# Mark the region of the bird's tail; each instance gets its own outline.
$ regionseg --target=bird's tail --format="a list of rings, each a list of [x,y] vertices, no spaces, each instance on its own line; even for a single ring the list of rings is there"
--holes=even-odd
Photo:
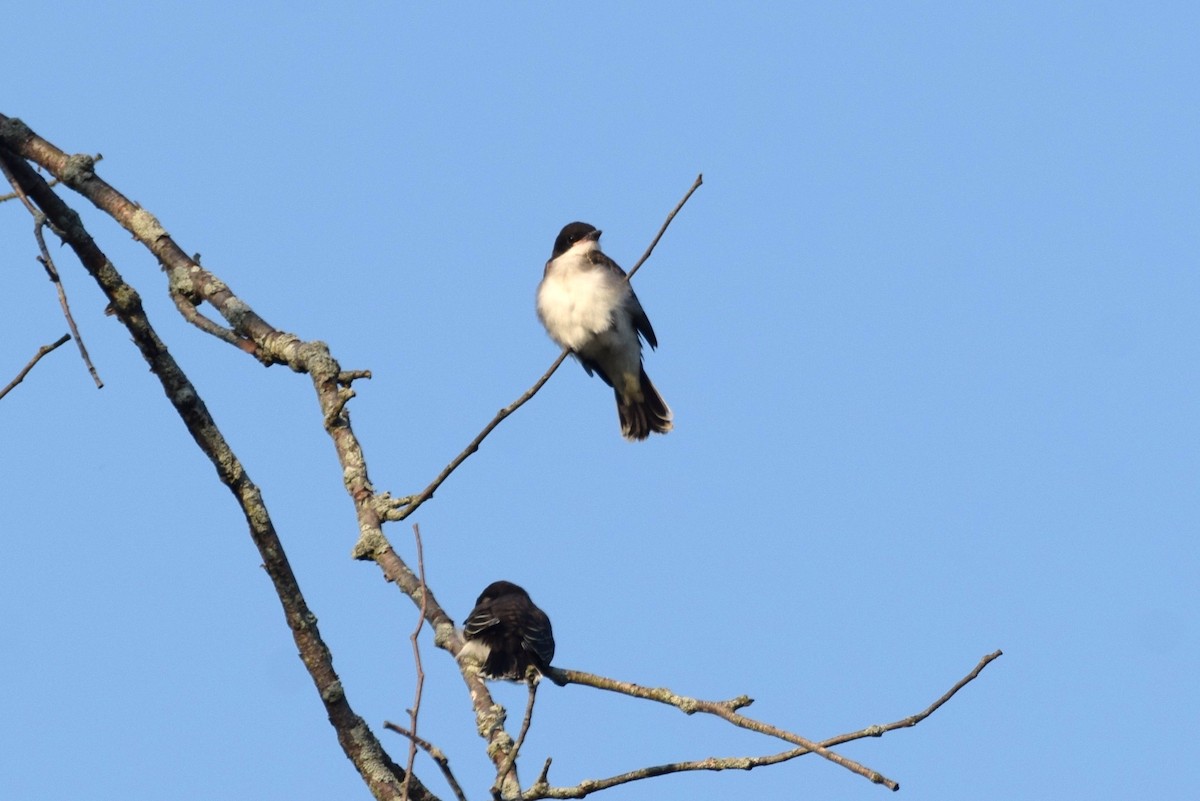
[[[673,414],[642,368],[640,372],[640,378],[636,386],[627,386],[624,394],[619,388],[615,391],[622,434],[625,439],[632,441],[645,440],[651,432],[665,434],[673,429]]]

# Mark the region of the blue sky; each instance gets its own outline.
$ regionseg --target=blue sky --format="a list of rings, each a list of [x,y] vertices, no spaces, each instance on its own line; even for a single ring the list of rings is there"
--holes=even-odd
[[[102,153],[101,175],[156,214],[173,236],[276,327],[327,341],[345,368],[373,370],[350,407],[377,489],[416,492],[557,355],[533,314],[533,293],[558,228],[578,218],[603,228],[606,252],[631,266],[698,172],[706,179],[634,282],[661,342],[646,368],[677,415],[675,432],[634,446],[621,440],[609,390],[569,363],[419,510],[430,583],[456,620],[494,578],[522,583],[555,622],[559,664],[713,699],[751,694],[750,714],[816,739],[917,713],[995,648],[1006,653],[947,706],[916,728],[840,749],[901,782],[904,798],[1186,798],[1200,779],[1190,732],[1198,717],[1198,328],[1200,11],[1186,3],[869,3],[703,9],[691,4],[439,8],[122,4],[118,9],[71,2],[6,17],[26,45],[4,70],[3,110],[68,151]],[[92,799],[369,797],[336,743],[239,515],[93,285],[65,249],[56,251],[77,319],[106,388],[97,392],[70,346],[51,354],[0,406],[5,534],[0,540],[0,674],[9,697],[1,724],[0,798],[59,799],[67,787]],[[157,266],[123,231],[67,194],[128,280],[263,492],[353,703],[399,759],[407,746],[380,728],[411,705],[413,604],[348,554],[358,531],[306,377],[263,367],[179,319]],[[776,751],[771,740],[580,687],[545,687],[524,753],[526,781],[553,755],[552,781],[566,785],[656,762]],[[20,207],[0,205],[2,383],[65,328]],[[814,757],[754,772],[674,776],[607,792],[607,799],[880,798],[887,792]],[[485,798],[491,776],[452,662],[427,642],[422,732],[446,750],[471,799]],[[524,690],[500,685],[495,694],[518,718]],[[418,775],[447,798],[434,766],[420,758]],[[411,559],[411,532],[400,524],[388,536]]]

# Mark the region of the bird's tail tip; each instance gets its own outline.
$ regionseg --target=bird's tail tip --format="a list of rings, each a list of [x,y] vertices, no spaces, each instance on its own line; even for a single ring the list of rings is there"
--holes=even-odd
[[[628,441],[639,441],[647,439],[651,433],[665,434],[673,429],[673,414],[646,374],[643,368],[640,377],[640,393],[616,394],[622,436]]]

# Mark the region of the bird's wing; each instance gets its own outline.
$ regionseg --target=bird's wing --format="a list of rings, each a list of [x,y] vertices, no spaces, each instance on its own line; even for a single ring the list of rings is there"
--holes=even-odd
[[[522,632],[522,642],[525,649],[534,653],[544,666],[549,666],[552,662],[555,650],[553,635],[549,620],[544,614],[530,616],[532,617],[525,622]]]
[[[478,609],[473,611],[464,623],[464,634],[469,638],[476,637],[484,631],[500,623],[499,618],[495,616],[490,609]]]
[[[631,286],[630,287],[630,296],[625,305],[637,332],[653,349],[657,349],[657,340],[650,322]],[[593,260],[599,263],[606,269],[624,280],[626,276],[625,272],[613,259],[598,251],[593,251]]]
[[[636,330],[650,346],[653,350],[657,348],[657,340],[651,324],[636,295],[631,288],[628,306],[631,316],[632,321]]]

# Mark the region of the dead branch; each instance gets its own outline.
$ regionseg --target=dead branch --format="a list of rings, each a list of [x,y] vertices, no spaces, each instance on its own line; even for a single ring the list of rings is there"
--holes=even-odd
[[[557,677],[567,682],[588,686],[666,704],[680,709],[689,715],[700,712],[716,715],[737,726],[789,742],[815,753],[836,764],[868,779],[874,783],[881,784],[894,791],[899,789],[898,783],[878,772],[832,751],[816,742],[801,736],[739,714],[736,710],[752,703],[752,699],[745,695],[726,701],[707,701],[680,695],[666,688],[649,688],[635,684],[579,671],[558,668],[556,672]]]
[[[65,334],[53,343],[41,346],[32,358],[10,383],[0,390],[0,399],[6,395],[19,384],[20,384],[42,357],[56,349],[65,343],[71,338],[69,334]]]
[[[219,477],[235,497],[274,586],[303,661],[314,682],[343,749],[358,770],[376,799],[399,799],[403,770],[391,760],[365,722],[352,709],[332,664],[332,658],[297,583],[260,492],[230,448],[194,387],[152,328],[137,292],[126,282],[84,228],[77,213],[70,209],[23,159],[11,154],[13,122],[0,115],[0,157],[26,194],[33,199],[72,249],[109,299],[112,310],[130,334],[196,443],[214,465]],[[418,780],[412,779],[418,799],[437,800]],[[67,175],[59,175],[69,187],[73,182]]]
[[[582,798],[592,793],[634,781],[674,773],[692,771],[748,770],[762,766],[776,764],[813,752],[812,748],[803,745],[790,750],[766,756],[714,758],[652,766],[601,779],[585,780],[571,787],[551,787],[548,782],[549,758],[537,781],[522,796],[522,801],[535,801],[542,798],[567,799]],[[730,711],[751,702],[745,695],[729,701],[705,702],[678,696],[662,688],[647,688],[568,670],[560,670],[560,675],[570,681],[619,692],[633,688],[637,690],[627,694],[676,706],[689,714],[698,711],[710,711],[703,706],[710,704],[715,708]],[[869,726],[857,731],[829,738],[815,745],[825,748],[868,737],[879,737],[887,732],[914,726],[924,720],[980,674],[989,663],[1003,654],[998,650],[983,657],[974,669],[922,712],[888,724]],[[586,680],[575,682],[576,678],[584,678],[599,679],[605,686]]]
[[[428,741],[393,723],[385,721],[383,725],[388,729],[404,736],[428,753],[441,770],[455,795],[458,801],[467,801],[462,789],[450,768],[448,758],[442,750]]]
[[[46,223],[46,217],[32,205],[13,175],[5,160],[0,160],[0,169],[13,187],[15,194],[35,219],[34,234],[40,250],[39,262],[44,268],[51,282],[55,285],[61,308],[65,317],[72,335],[76,342],[81,356],[98,389],[103,388],[103,384],[90,358],[70,309],[64,286],[45,243],[42,229]]]
[[[457,656],[463,642],[421,575],[416,576],[383,535],[382,522],[404,519],[418,509],[504,419],[535,395],[566,357],[565,350],[533,387],[504,410],[418,495],[400,499],[375,491],[369,479],[364,454],[345,409],[353,394],[348,383],[366,372],[343,371],[324,343],[305,340],[271,326],[222,281],[186,254],[155,217],[95,175],[92,157],[65,154],[18,121],[0,114],[0,158],[21,190],[34,200],[108,296],[113,310],[131,334],[189,430],[238,501],[281,600],[290,627],[344,748],[377,798],[402,798],[410,780],[417,798],[434,799],[417,778],[391,761],[368,727],[351,709],[332,666],[332,660],[296,583],[260,495],[216,427],[199,396],[151,328],[137,296],[87,234],[74,211],[68,208],[25,161],[30,160],[114,218],[154,255],[168,277],[168,290],[183,315],[199,328],[251,354],[265,365],[284,364],[311,377],[324,426],[332,441],[357,518],[359,538],[352,552],[355,558],[372,560],[417,606],[434,631],[436,645]],[[751,701],[747,696],[716,702],[685,698],[662,688],[645,688],[576,671],[556,671],[567,680],[671,704],[691,714],[698,711],[718,715],[733,724],[796,744],[798,749],[746,759],[770,765],[811,751],[895,790],[896,782],[828,750],[828,746],[919,723],[1000,655],[997,651],[927,710],[905,720],[817,743],[737,713]],[[479,733],[488,743],[488,754],[497,768],[501,797],[521,797],[515,762],[518,746],[504,729],[506,711],[493,701],[477,671],[465,666],[461,672],[471,696]],[[580,797],[601,788],[589,781],[568,789],[548,787],[549,759],[528,797]],[[747,769],[739,759],[674,764],[701,766],[668,770],[661,766],[644,769],[646,776],[687,769]],[[640,269],[679,210],[703,181],[699,175],[629,275]],[[209,303],[227,324],[226,328],[199,314],[198,305]],[[533,692],[519,739],[523,740],[531,718]],[[411,738],[417,744],[415,727],[420,696],[419,681]]]
[[[526,678],[528,689],[528,698],[525,712],[517,739],[498,771],[496,779],[491,789],[493,800],[498,801],[502,798],[501,789],[515,762],[530,727],[538,684],[537,670],[531,667],[526,671]],[[511,779],[516,780],[515,774]]]
[[[416,677],[415,697],[410,713],[410,726],[412,734],[401,797],[403,801],[408,801],[409,781],[413,773],[417,744],[418,718],[421,702],[425,677],[419,647],[419,635],[425,622],[427,596],[423,549],[419,525],[413,524],[413,530],[417,555],[419,575],[422,594],[422,600],[416,626],[410,637],[414,658]]]

